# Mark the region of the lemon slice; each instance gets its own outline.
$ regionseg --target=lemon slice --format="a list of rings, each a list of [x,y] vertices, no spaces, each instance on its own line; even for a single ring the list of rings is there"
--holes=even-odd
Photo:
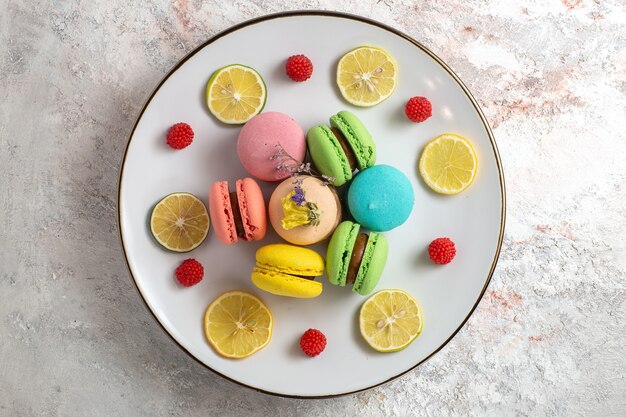
[[[421,309],[417,301],[405,291],[394,289],[379,291],[363,303],[360,311],[359,322],[361,335],[370,346],[379,352],[392,352],[404,349],[421,333],[423,323]]]
[[[189,252],[201,244],[207,236],[210,225],[209,217],[205,206],[197,197],[188,193],[175,193],[167,196],[157,203],[152,212],[150,223],[151,231],[157,242],[167,249],[176,252]]]
[[[458,194],[470,186],[475,177],[478,163],[476,154],[470,142],[462,136],[447,133],[439,136],[426,145],[419,160],[419,172],[425,183],[433,190],[442,194]]]
[[[243,124],[262,111],[266,101],[266,87],[264,81],[258,72],[252,68],[236,64],[221,68],[214,73],[208,81],[206,94],[208,107],[211,113],[220,121],[229,124]]]
[[[394,92],[397,82],[397,67],[393,58],[385,51],[379,48],[363,46],[350,51],[340,59],[337,69],[337,84],[342,95],[351,104],[362,107],[371,107],[381,102],[390,96]]]
[[[207,340],[220,355],[230,358],[245,358],[260,350],[268,344],[272,335],[273,320],[271,312],[265,304],[254,295],[243,291],[230,291],[221,295],[208,306],[204,319],[204,329]]]

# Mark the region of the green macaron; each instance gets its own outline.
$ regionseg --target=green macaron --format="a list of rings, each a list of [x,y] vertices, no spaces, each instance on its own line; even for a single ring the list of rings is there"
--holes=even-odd
[[[374,165],[376,161],[376,146],[371,135],[360,119],[352,113],[344,110],[339,112],[330,118],[330,125],[340,130],[348,141],[350,146],[355,154],[357,161],[359,170],[363,170]]]
[[[314,126],[307,132],[307,143],[311,157],[317,169],[321,174],[334,178],[333,185],[340,186],[352,179],[353,173],[356,169],[363,170],[374,165],[376,161],[376,149],[375,144],[368,130],[357,116],[348,111],[341,111],[330,118],[330,127],[323,125]]]
[[[326,260],[327,278],[332,285],[351,286],[353,291],[362,295],[367,295],[371,293],[378,283],[386,263],[388,252],[388,243],[384,235],[372,232],[368,235],[361,232],[359,224],[344,220],[336,229],[329,243]]]
[[[312,159],[318,171],[328,177],[334,178],[333,184],[336,186],[342,185],[349,181],[352,177],[352,171],[347,157],[338,139],[328,126],[322,125],[311,127],[307,134],[307,142],[309,151]]]

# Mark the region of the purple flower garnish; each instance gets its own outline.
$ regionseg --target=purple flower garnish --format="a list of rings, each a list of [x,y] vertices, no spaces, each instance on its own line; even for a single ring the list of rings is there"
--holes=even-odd
[[[290,199],[295,202],[298,206],[302,206],[305,201],[305,197],[304,192],[300,185],[298,185],[294,187],[294,193],[291,197]]]

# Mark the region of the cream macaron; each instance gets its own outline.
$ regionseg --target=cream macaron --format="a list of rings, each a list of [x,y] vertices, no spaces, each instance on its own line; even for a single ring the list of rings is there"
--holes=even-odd
[[[271,197],[268,210],[271,224],[278,235],[288,242],[297,245],[311,245],[327,239],[333,232],[341,220],[341,204],[333,186],[325,183],[319,179],[311,176],[301,175],[286,179],[276,187]]]

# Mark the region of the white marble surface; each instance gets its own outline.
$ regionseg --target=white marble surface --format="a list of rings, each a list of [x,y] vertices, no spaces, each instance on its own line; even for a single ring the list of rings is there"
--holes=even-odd
[[[118,242],[116,223],[116,181],[121,156],[136,115],[154,86],[175,62],[214,33],[249,18],[286,9],[282,2],[242,1],[76,1],[0,0],[0,331],[0,416],[108,416],[112,415],[229,416],[370,416],[391,415],[474,416],[493,415],[626,416],[626,151],[626,6],[622,0],[422,1],[344,1],[339,9],[374,18],[408,33],[447,61],[474,93],[494,129],[505,168],[508,196],[508,222],[501,260],[484,300],[459,335],[429,362],[392,383],[357,395],[323,400],[282,399],[254,392],[217,377],[184,354],[155,323],[131,283]],[[337,9],[336,1],[290,1],[289,9]]]

